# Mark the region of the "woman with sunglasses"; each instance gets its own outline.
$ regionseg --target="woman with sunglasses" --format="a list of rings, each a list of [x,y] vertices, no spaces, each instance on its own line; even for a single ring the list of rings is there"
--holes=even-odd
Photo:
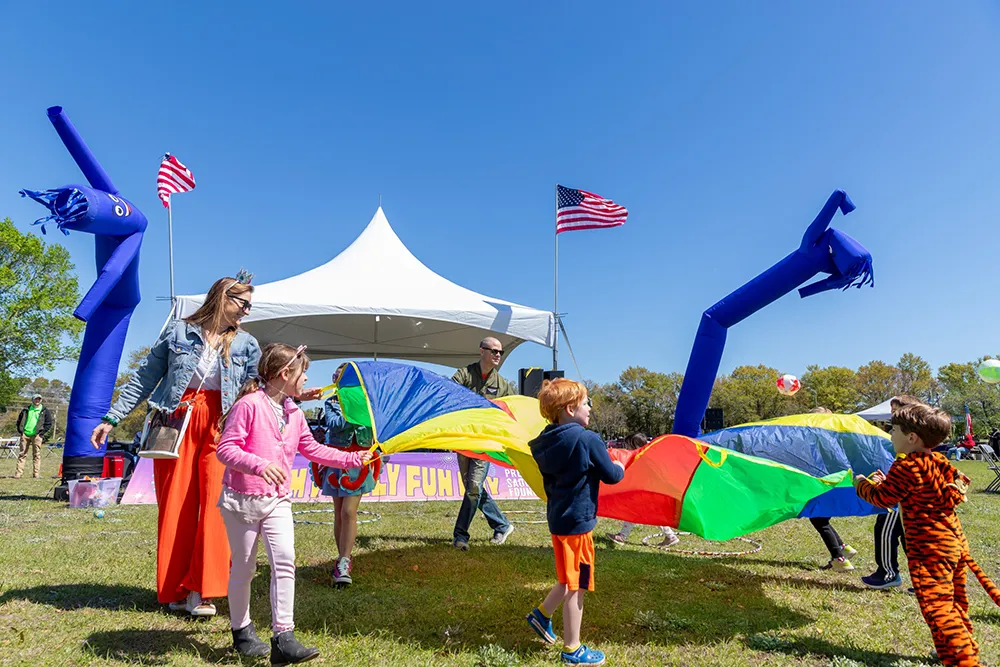
[[[241,270],[237,278],[224,277],[213,284],[200,308],[188,318],[171,321],[151,348],[146,360],[121,391],[118,398],[91,436],[95,447],[105,439],[114,426],[148,398],[151,406],[168,411],[178,410],[182,403],[190,405],[191,419],[178,451],[179,459],[154,459],[154,478],[158,504],[157,593],[159,602],[197,617],[216,614],[213,598],[226,596],[231,554],[218,504],[225,467],[216,457],[220,417],[232,408],[242,384],[256,376],[261,350],[255,338],[240,328],[240,321],[251,311],[252,276]]]

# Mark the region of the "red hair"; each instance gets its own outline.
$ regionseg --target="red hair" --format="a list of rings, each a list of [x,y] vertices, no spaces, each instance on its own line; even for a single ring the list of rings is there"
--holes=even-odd
[[[545,380],[538,395],[541,415],[550,422],[554,424],[558,423],[559,417],[565,408],[579,406],[587,398],[587,390],[584,384],[564,378],[559,378],[552,380]]]

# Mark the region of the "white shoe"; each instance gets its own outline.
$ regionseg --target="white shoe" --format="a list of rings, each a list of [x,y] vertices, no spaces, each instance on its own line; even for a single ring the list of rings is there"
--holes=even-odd
[[[204,602],[201,597],[200,592],[190,591],[185,601],[170,603],[169,608],[173,611],[185,611],[195,617],[208,617],[216,615],[217,611],[215,605],[209,602]]]

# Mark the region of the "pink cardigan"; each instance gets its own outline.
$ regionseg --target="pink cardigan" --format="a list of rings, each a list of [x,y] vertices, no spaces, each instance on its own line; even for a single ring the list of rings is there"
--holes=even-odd
[[[327,466],[339,468],[361,468],[361,452],[348,452],[319,444],[312,436],[302,411],[288,398],[285,403],[286,426],[283,435],[279,433],[277,423],[268,397],[262,389],[243,397],[235,404],[229,414],[217,448],[217,458],[227,467],[223,479],[223,485],[239,493],[262,496],[285,495],[290,492],[291,467],[297,450],[309,459]],[[279,486],[269,484],[259,475],[272,462],[284,470],[287,479]]]

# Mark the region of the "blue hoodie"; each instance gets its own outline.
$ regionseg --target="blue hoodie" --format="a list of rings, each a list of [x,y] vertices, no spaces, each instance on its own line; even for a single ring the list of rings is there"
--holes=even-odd
[[[592,531],[597,524],[598,493],[600,482],[615,484],[622,480],[624,471],[610,460],[604,440],[597,434],[576,423],[561,425],[549,424],[541,434],[529,443],[532,454],[539,467],[547,497],[547,518],[550,532],[555,535],[577,535]]]

